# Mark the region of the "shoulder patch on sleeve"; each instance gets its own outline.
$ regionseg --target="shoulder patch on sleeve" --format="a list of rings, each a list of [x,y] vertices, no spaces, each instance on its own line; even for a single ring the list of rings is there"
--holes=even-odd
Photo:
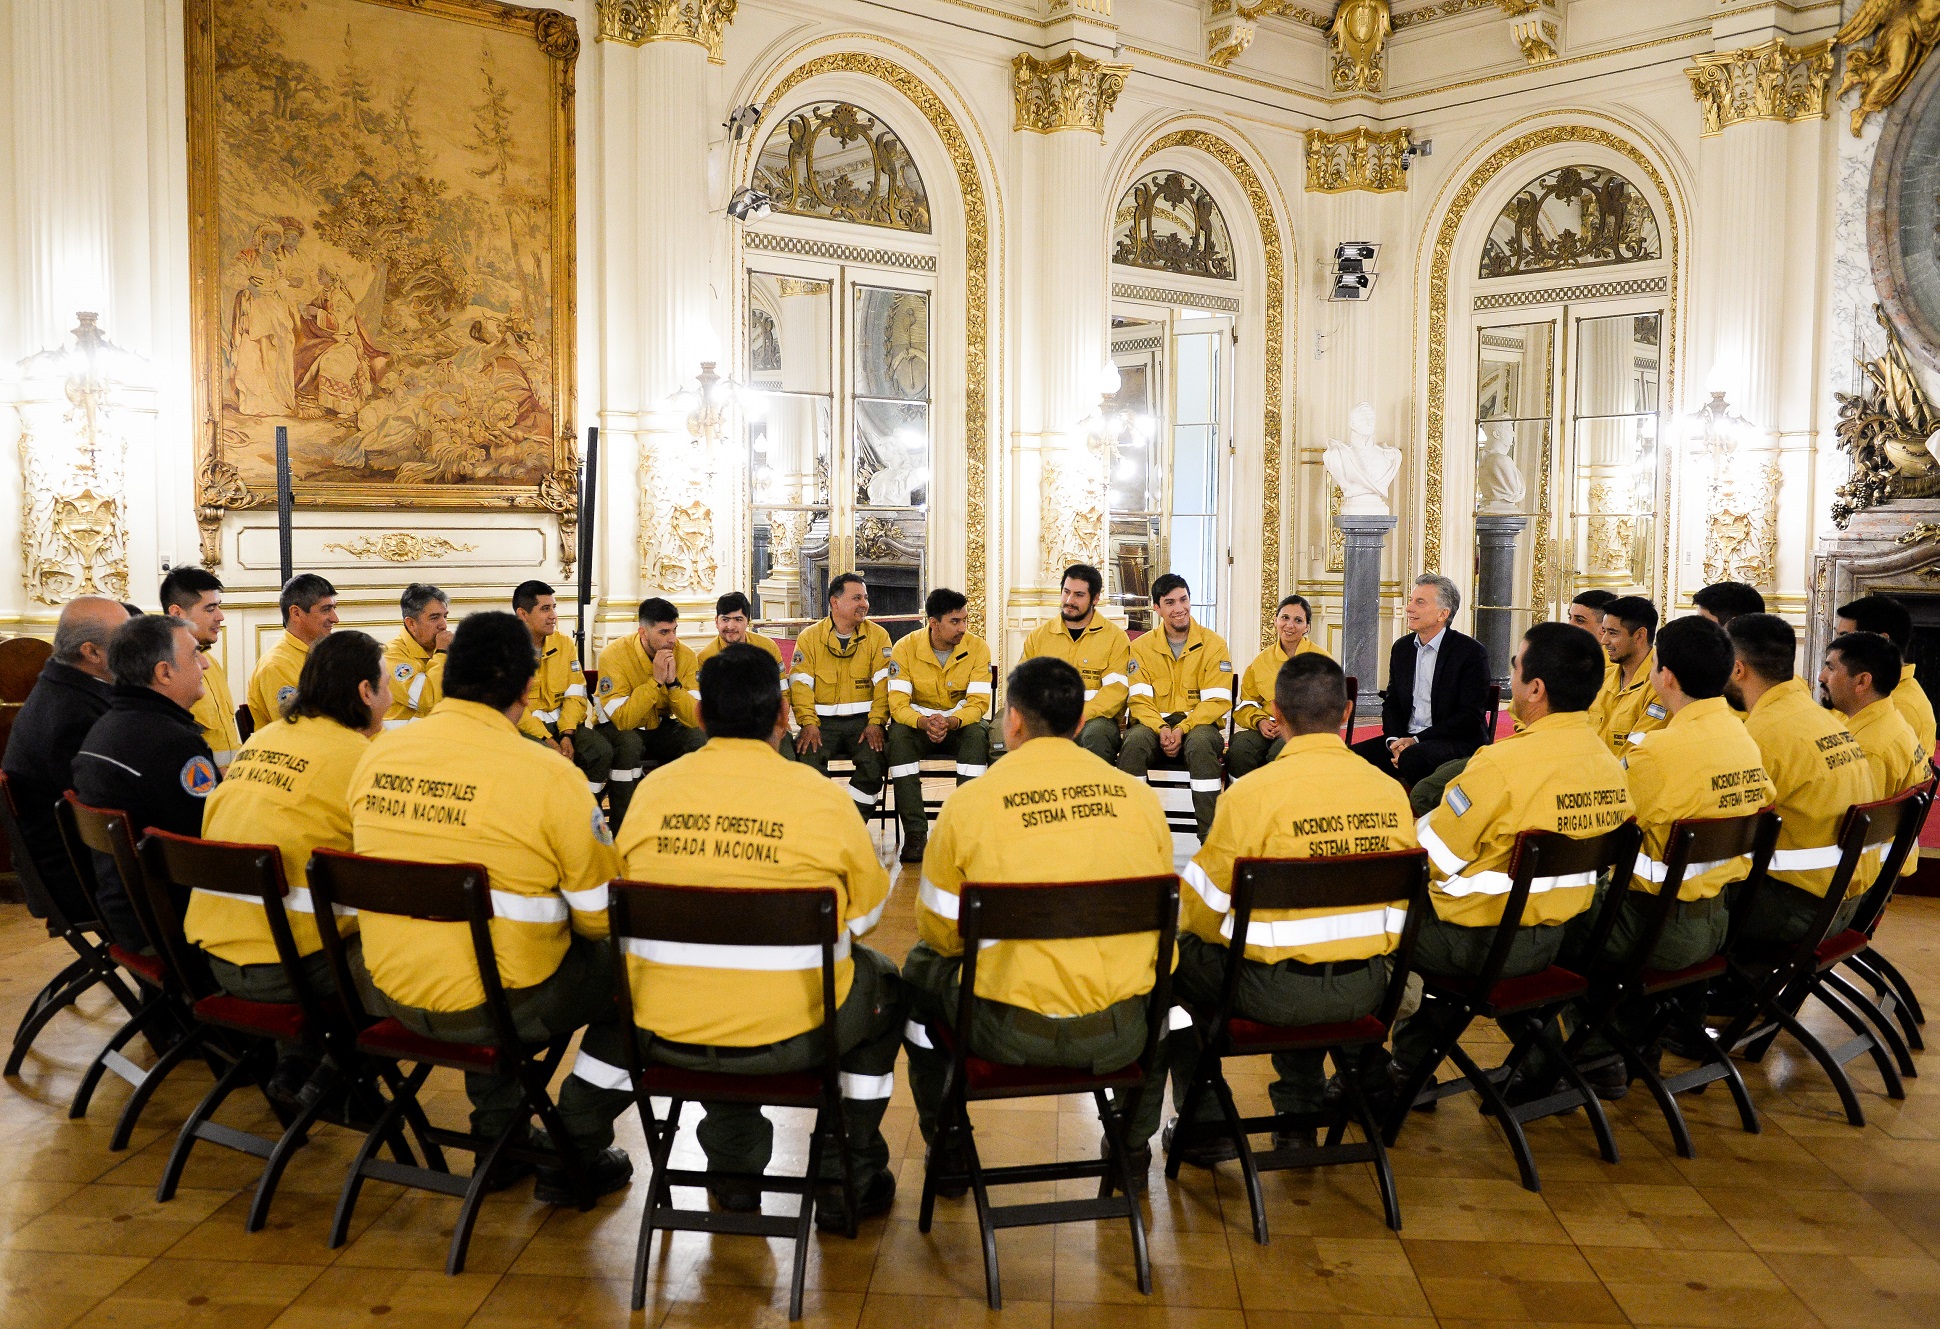
[[[594,837],[601,845],[610,846],[614,843],[613,836],[602,811],[596,805],[592,811],[591,822],[591,830]]]
[[[1229,660],[1222,660],[1218,667],[1219,672],[1226,673],[1233,673],[1233,663]]]
[[[899,662],[892,659],[888,666],[888,673],[890,677],[898,677],[901,671]]]
[[[398,663],[393,672],[395,678],[400,681],[407,681],[413,674],[412,666],[407,663]]]
[[[611,675],[609,674],[601,677],[598,686],[598,692],[602,695],[610,694],[613,688],[613,681]]]
[[[1138,662],[1136,658],[1132,658],[1128,660],[1128,673],[1135,673],[1138,669]]]
[[[276,696],[279,706],[293,699],[297,693],[296,686],[288,685],[278,689]]]
[[[213,764],[209,758],[197,755],[191,757],[185,764],[180,773],[180,782],[186,793],[198,798],[207,798],[217,785],[217,775]]]
[[[1445,801],[1458,818],[1463,815],[1471,808],[1471,802],[1459,785],[1451,783],[1445,791]]]

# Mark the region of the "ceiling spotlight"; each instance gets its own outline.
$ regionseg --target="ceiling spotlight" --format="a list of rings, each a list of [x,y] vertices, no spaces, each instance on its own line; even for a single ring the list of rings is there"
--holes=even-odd
[[[750,187],[742,187],[734,192],[727,205],[727,212],[733,218],[744,223],[758,221],[772,213],[772,199],[766,192]]]
[[[1336,247],[1334,271],[1341,274],[1373,273],[1380,246],[1369,242],[1345,242]]]
[[[749,104],[733,111],[725,122],[723,127],[731,131],[734,141],[738,142],[744,135],[755,127],[762,115],[762,108],[757,105]]]
[[[1334,274],[1332,284],[1329,301],[1363,301],[1369,298],[1376,280],[1376,274],[1363,272],[1342,272]]]

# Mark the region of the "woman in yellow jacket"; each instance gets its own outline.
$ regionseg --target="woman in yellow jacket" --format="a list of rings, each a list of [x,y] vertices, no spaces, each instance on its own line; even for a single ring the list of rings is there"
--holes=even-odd
[[[1257,655],[1243,677],[1233,718],[1235,729],[1227,754],[1227,774],[1233,781],[1275,760],[1284,748],[1287,735],[1270,712],[1279,667],[1296,655],[1324,653],[1308,636],[1312,620],[1311,606],[1303,596],[1289,595],[1280,602],[1275,618],[1276,642]]]

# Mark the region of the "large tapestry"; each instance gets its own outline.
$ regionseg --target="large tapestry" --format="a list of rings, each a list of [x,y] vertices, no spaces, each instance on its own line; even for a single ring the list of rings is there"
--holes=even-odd
[[[273,501],[275,428],[287,427],[296,500],[315,505],[539,506],[570,514],[576,464],[570,416],[573,379],[572,90],[579,35],[566,15],[479,0],[189,0],[189,71],[191,202],[200,464],[198,500],[208,556],[222,510]]]

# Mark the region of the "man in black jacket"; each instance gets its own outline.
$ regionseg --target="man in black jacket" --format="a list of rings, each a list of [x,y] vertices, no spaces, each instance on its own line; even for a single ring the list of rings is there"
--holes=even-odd
[[[1411,632],[1392,646],[1387,690],[1384,697],[1382,735],[1354,745],[1354,751],[1409,785],[1424,778],[1443,763],[1468,757],[1485,742],[1484,721],[1490,679],[1486,648],[1449,625],[1460,604],[1460,592],[1448,577],[1426,573],[1416,578],[1405,606],[1405,620]]]
[[[112,692],[107,648],[115,630],[129,618],[125,609],[112,599],[90,596],[73,600],[61,611],[54,634],[53,651],[15,720],[0,765],[9,781],[26,847],[55,906],[68,921],[92,919],[93,912],[80,887],[59,834],[54,808],[72,782],[72,760],[95,722],[109,709]],[[47,918],[49,901],[30,893],[27,903],[35,917]]]
[[[186,619],[146,614],[122,625],[109,644],[109,665],[115,680],[111,708],[92,728],[73,762],[74,790],[85,804],[126,812],[137,838],[151,826],[187,835],[200,835],[204,806],[218,779],[212,754],[190,709],[203,692],[201,674],[206,662]],[[151,948],[112,860],[96,852],[97,897],[104,921],[115,941],[132,949]]]

